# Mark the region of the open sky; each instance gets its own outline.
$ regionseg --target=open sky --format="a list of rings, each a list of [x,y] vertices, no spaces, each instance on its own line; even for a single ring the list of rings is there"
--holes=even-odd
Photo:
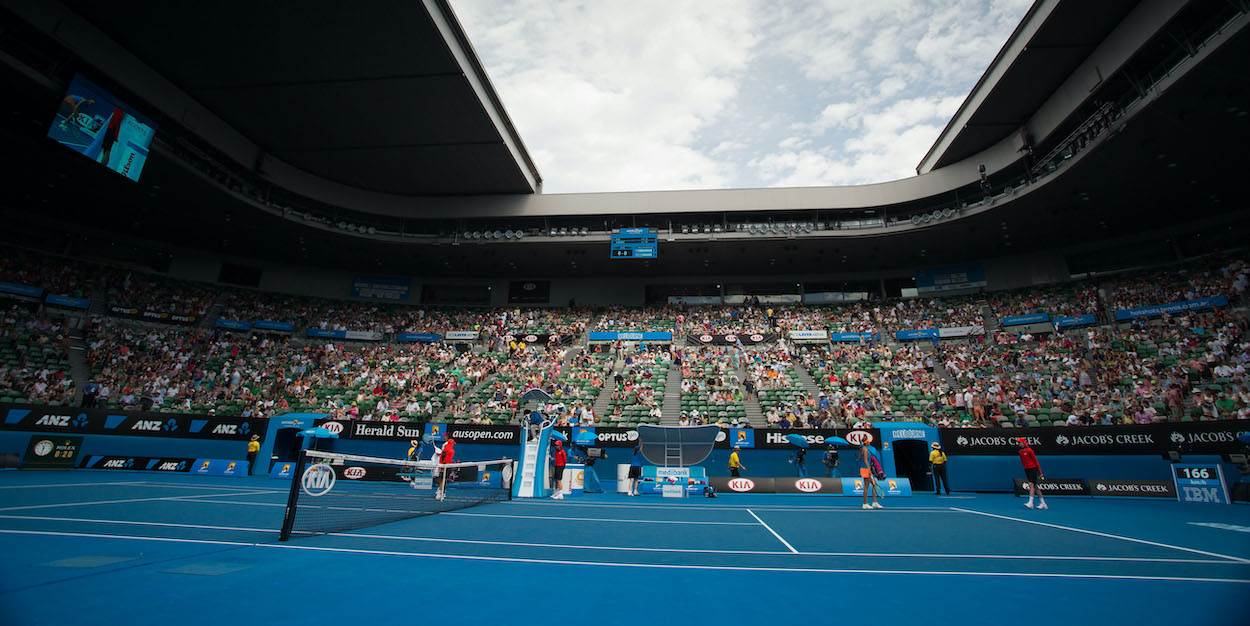
[[[601,0],[451,0],[454,8],[544,179],[544,193],[848,185],[888,181],[915,175],[914,169],[1032,4],[1028,0]]]

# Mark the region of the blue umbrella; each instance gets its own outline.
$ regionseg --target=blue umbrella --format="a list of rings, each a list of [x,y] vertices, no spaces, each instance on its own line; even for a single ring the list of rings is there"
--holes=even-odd
[[[541,389],[537,388],[532,388],[523,393],[520,399],[522,403],[527,402],[530,400],[548,401],[552,399],[551,396]]]
[[[562,442],[568,442],[568,438],[564,434],[559,431],[553,429],[551,432],[551,436],[552,438]]]
[[[826,437],[824,441],[827,444],[831,444],[841,446],[852,446],[845,438],[835,436],[833,437]]]
[[[339,437],[339,435],[331,432],[323,427],[315,427],[300,432],[299,436],[303,438],[313,438],[317,439],[326,438],[334,439]]]
[[[808,441],[804,436],[796,434],[789,434],[784,437],[791,444],[801,448],[808,448]]]

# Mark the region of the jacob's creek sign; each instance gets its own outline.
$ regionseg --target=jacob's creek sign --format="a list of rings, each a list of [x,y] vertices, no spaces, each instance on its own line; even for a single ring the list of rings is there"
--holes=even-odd
[[[1161,454],[1172,450],[1195,454],[1217,454],[1235,452],[1239,444],[1236,439],[1250,430],[1250,421],[1223,421],[1114,426],[1075,426],[1030,428],[1026,430],[1008,429],[942,429],[941,439],[946,455],[1001,455],[1016,454],[1016,439],[1023,436],[1037,453],[1043,455]]]

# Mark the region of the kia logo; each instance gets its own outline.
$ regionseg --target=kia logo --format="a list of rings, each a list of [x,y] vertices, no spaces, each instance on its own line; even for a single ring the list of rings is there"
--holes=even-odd
[[[728,481],[728,486],[731,490],[739,492],[745,492],[753,490],[755,486],[754,482],[752,480],[745,478],[735,478]]]
[[[323,424],[322,427],[332,434],[338,434],[342,433],[343,429],[343,425],[340,423],[331,421]]]
[[[537,336],[532,334],[525,336],[525,341],[528,343],[533,343],[537,341]]]
[[[813,493],[819,491],[823,485],[820,481],[813,479],[800,479],[795,482],[795,487],[799,490],[806,493]]]
[[[866,443],[871,444],[873,440],[873,435],[869,432],[861,430],[851,430],[846,436],[847,441],[853,445],[862,445]]]
[[[538,286],[534,283],[530,282],[522,284],[522,288],[525,290],[535,290]]]
[[[725,336],[725,340],[732,343],[737,341],[737,336],[733,334],[729,334]]]
[[[367,471],[361,467],[355,466],[344,469],[343,474],[344,477],[352,480],[363,478]]]
[[[758,334],[754,334],[750,336],[750,340],[754,342],[759,342],[763,341],[764,337],[762,335]]]
[[[711,342],[713,339],[713,337],[709,335],[702,335],[699,339],[703,342]]]

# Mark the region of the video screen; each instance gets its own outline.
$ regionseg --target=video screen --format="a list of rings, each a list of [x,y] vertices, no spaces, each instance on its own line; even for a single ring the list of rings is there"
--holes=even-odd
[[[76,73],[59,107],[47,136],[137,182],[145,163],[156,126],[151,120],[133,110],[103,89]]]

